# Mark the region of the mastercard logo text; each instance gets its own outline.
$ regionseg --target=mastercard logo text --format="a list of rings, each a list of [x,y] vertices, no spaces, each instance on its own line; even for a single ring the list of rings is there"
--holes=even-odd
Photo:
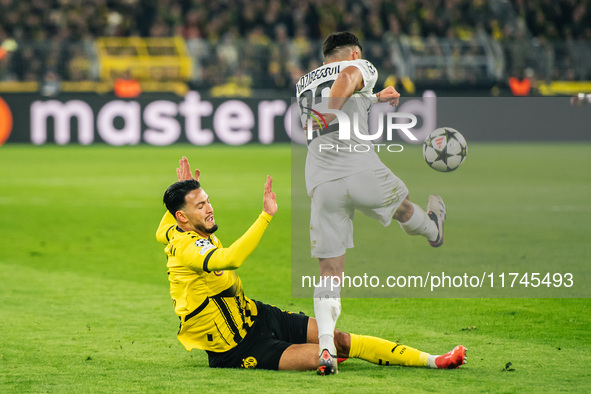
[[[13,121],[12,114],[8,105],[1,97],[0,100],[0,146],[7,140],[12,130],[13,125]]]

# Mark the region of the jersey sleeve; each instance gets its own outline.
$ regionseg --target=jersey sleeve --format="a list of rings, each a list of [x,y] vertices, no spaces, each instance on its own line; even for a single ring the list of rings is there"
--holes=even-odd
[[[170,236],[173,229],[176,225],[176,221],[173,216],[170,212],[166,211],[160,223],[156,232],[156,237],[157,241],[161,243],[166,245],[170,240]]]
[[[378,77],[378,73],[376,69],[370,61],[364,60],[358,60],[351,63],[351,65],[359,69],[362,75],[364,83],[364,88],[360,91],[363,92],[372,93],[374,87],[377,81]]]
[[[262,212],[250,228],[237,240],[228,248],[218,247],[203,239],[193,240],[188,237],[183,237],[182,244],[177,248],[180,252],[178,256],[182,263],[197,272],[202,271],[209,272],[223,270],[233,270],[239,268],[245,260],[254,250],[258,245],[263,234],[271,220],[272,216],[264,212]]]

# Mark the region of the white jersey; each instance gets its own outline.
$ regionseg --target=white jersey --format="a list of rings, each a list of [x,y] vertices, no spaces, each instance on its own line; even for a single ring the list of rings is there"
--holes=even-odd
[[[301,112],[302,126],[306,126],[308,118],[313,117],[317,121],[323,121],[316,115],[327,111],[330,90],[339,73],[350,65],[359,69],[363,78],[364,86],[360,91],[356,91],[347,101],[341,110],[349,116],[352,128],[357,124],[359,133],[365,135],[369,135],[368,124],[370,106],[377,101],[373,91],[378,75],[377,70],[368,60],[360,60],[333,62],[322,66],[301,77],[296,85],[297,97]],[[313,189],[322,183],[338,179],[367,170],[384,167],[375,151],[371,141],[359,139],[351,129],[351,139],[345,140],[339,140],[338,123],[336,118],[329,126],[328,130],[324,130],[322,135],[314,134],[315,138],[308,142],[308,150],[305,167],[305,178],[308,195],[312,196]]]

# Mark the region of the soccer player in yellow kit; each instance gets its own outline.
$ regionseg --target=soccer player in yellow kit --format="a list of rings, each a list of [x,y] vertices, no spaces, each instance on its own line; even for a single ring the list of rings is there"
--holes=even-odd
[[[184,156],[177,171],[179,181],[167,188],[163,199],[168,211],[163,217],[156,234],[157,240],[166,245],[167,264],[171,295],[175,311],[181,321],[177,337],[187,350],[202,349],[208,353],[210,367],[237,368],[253,368],[277,370],[314,370],[318,368],[318,336],[316,320],[301,313],[291,313],[246,297],[236,271],[257,246],[277,210],[276,195],[272,191],[272,179],[268,175],[264,188],[263,210],[249,229],[229,247],[224,247],[214,233],[218,228],[208,196],[199,183],[199,170],[192,176],[188,161]],[[358,358],[381,365],[397,365],[438,368],[456,368],[465,363],[465,349],[461,345],[441,356],[436,356],[396,343],[375,337],[351,334],[335,330],[334,335],[338,358]]]

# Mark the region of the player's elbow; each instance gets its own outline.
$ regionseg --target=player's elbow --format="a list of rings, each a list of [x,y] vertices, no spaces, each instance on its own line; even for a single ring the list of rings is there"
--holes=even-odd
[[[168,243],[168,240],[166,238],[166,232],[159,229],[158,229],[155,234],[156,239],[159,243],[166,244]]]
[[[210,260],[208,262],[207,267],[210,271],[225,270],[236,270],[241,266],[245,259],[246,258],[238,254],[234,253],[227,249],[217,249],[212,255]]]

